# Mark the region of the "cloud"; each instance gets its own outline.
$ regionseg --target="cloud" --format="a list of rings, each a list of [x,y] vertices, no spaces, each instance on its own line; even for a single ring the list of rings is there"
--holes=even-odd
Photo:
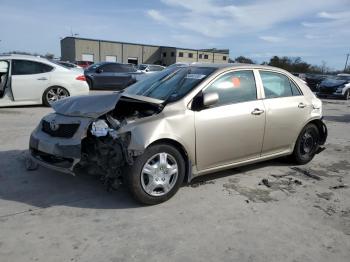
[[[272,36],[260,36],[259,38],[262,40],[267,41],[265,42],[277,43],[285,41],[286,39],[282,37]]]
[[[153,19],[154,20],[158,22],[166,22],[168,21],[166,17],[162,15],[159,11],[152,9],[147,11],[147,15]]]
[[[269,29],[302,17],[308,14],[323,13],[324,10],[335,5],[345,4],[348,0],[320,0],[316,1],[312,0],[278,0],[280,1],[270,0],[260,1],[256,0],[241,2],[238,4],[232,4],[226,1],[202,0],[161,0],[161,2],[169,8],[164,8],[161,14],[149,9],[148,13],[152,11],[152,19],[157,20],[164,19],[163,16],[167,17],[171,17],[169,23],[174,27],[182,28],[209,37],[221,38],[237,34],[259,32]]]
[[[341,19],[346,19],[350,17],[350,11],[340,12],[328,12],[322,11],[324,12],[319,12],[317,15],[317,17],[321,18],[330,19],[336,19],[334,20]]]

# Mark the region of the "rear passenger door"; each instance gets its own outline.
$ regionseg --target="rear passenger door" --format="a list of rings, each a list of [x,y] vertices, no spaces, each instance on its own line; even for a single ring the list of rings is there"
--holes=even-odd
[[[218,77],[201,92],[206,93],[217,93],[219,96],[219,100],[215,105],[195,112],[196,152],[197,169],[204,170],[221,166],[245,160],[259,157],[261,153],[263,138],[265,121],[264,106],[262,100],[258,100],[256,84],[253,70],[241,70],[226,73]]]
[[[306,100],[297,84],[286,75],[278,72],[259,70],[260,75],[263,86],[263,90],[265,98],[263,101],[266,111],[266,123],[263,147],[262,152],[262,156],[278,153],[291,149],[308,117],[311,106]]]
[[[16,101],[36,101],[41,100],[42,96],[44,92],[50,85],[50,72],[54,69],[52,66],[42,63],[34,61],[27,60],[14,59],[12,62],[11,83],[11,87],[15,102]]]

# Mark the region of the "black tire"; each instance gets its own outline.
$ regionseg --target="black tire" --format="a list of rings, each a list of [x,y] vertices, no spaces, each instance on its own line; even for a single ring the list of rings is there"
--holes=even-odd
[[[305,164],[311,161],[315,155],[319,147],[320,136],[319,135],[319,131],[316,125],[310,123],[310,124],[306,125],[301,132],[296,142],[292,156],[292,158],[296,164]]]
[[[344,99],[346,100],[350,100],[350,89],[346,90],[346,91],[344,95]]]
[[[127,169],[125,175],[126,176],[125,180],[127,184],[129,190],[133,197],[139,202],[143,204],[149,205],[153,205],[161,203],[171,198],[178,190],[182,184],[184,179],[185,173],[185,162],[180,152],[174,147],[170,145],[166,144],[155,144],[146,149],[144,153],[135,159],[134,164]],[[178,169],[177,175],[177,179],[170,191],[163,195],[159,196],[153,196],[146,192],[143,186],[141,181],[142,177],[142,171],[145,164],[154,156],[161,153],[166,153],[172,156],[176,161]]]
[[[54,90],[58,88],[62,89],[67,95],[67,96],[71,96],[70,95],[67,89],[64,88],[60,86],[52,86],[48,88],[44,91],[42,98],[43,105],[48,106],[46,107],[50,107],[51,106],[49,101],[48,98],[48,93],[52,90]]]

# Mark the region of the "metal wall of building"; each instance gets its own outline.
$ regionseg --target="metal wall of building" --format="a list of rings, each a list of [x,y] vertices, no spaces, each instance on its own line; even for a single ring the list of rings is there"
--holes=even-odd
[[[143,63],[148,64],[161,64],[167,66],[177,62],[184,62],[189,63],[194,62],[223,63],[227,63],[229,54],[218,52],[212,52],[190,49],[184,49],[172,47],[166,47],[146,45],[108,41],[79,38],[67,37],[61,40],[61,58],[62,60],[74,62],[89,59],[94,62],[113,61],[121,63],[135,63],[139,64]],[[202,58],[199,57],[201,53]]]

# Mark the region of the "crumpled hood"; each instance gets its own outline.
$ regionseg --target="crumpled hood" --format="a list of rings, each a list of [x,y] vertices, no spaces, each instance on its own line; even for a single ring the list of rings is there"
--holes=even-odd
[[[53,103],[51,106],[57,113],[68,116],[74,116],[96,118],[107,113],[108,112],[114,109],[122,94],[120,93],[110,93],[106,94],[86,95],[66,98]]]
[[[320,85],[320,86],[325,87],[336,87],[347,83],[347,81],[343,80],[328,79],[323,81],[322,81]]]

